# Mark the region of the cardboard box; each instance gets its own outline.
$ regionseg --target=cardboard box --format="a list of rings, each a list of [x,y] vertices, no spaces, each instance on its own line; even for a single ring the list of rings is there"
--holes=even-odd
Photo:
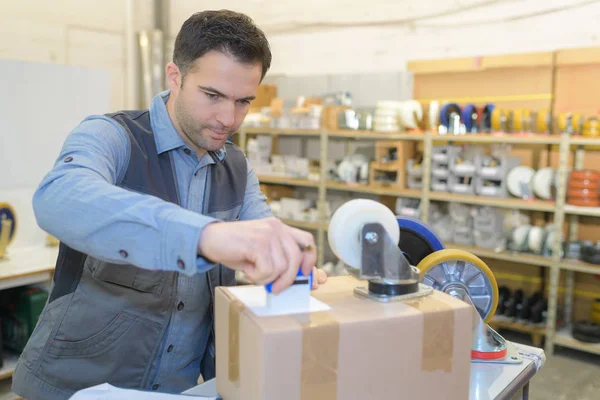
[[[321,126],[326,129],[335,130],[339,129],[339,113],[350,108],[346,106],[332,105],[328,105],[323,107],[321,119]]]
[[[278,201],[285,197],[288,198],[293,198],[295,197],[293,188],[289,186],[272,184],[260,184],[260,189],[263,194],[267,197],[267,202]]]
[[[311,295],[330,306],[329,311],[281,316],[259,317],[237,299],[229,288],[217,287],[215,305],[217,389],[224,400],[327,400],[380,399],[387,398],[463,400],[469,398],[470,355],[472,332],[472,310],[466,303],[436,291],[431,295],[414,301],[381,303],[354,295],[353,289],[366,283],[348,276],[331,278]]]

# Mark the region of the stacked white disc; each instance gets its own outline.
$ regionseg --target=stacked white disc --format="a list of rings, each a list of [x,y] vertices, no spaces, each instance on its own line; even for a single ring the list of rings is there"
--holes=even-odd
[[[374,121],[374,130],[387,132],[392,131],[400,131],[399,115],[402,103],[399,101],[378,101],[376,107]]]
[[[418,128],[418,123],[423,119],[423,112],[420,102],[413,100],[406,101],[377,101],[374,120],[374,130],[387,132],[394,131],[399,131],[405,129],[414,129]]]

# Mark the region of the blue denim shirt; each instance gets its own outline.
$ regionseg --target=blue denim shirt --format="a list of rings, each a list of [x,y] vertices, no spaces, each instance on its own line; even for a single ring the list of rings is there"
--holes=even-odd
[[[165,261],[172,259],[172,254],[182,254],[186,269],[179,274],[177,292],[178,297],[159,353],[153,364],[147,389],[178,393],[194,385],[199,375],[201,357],[205,351],[212,322],[208,310],[211,301],[204,272],[215,266],[197,255],[197,246],[202,228],[216,220],[201,214],[209,165],[215,162],[207,153],[199,160],[195,152],[188,148],[174,128],[165,104],[170,92],[166,90],[155,97],[150,109],[150,117],[158,153],[170,152],[177,178],[180,206],[163,201],[153,196],[126,190],[115,186],[126,172],[130,155],[130,142],[119,124],[106,117],[85,119],[69,134],[53,168],[44,178],[34,195],[33,202],[35,214],[40,227],[58,238],[70,247],[108,262],[123,263],[118,249],[128,249],[128,263],[144,268],[180,271],[178,266]],[[240,220],[265,218],[272,215],[264,195],[260,192],[258,179],[249,164],[247,184]],[[70,155],[81,161],[77,166],[61,161]],[[220,160],[227,156],[224,148],[217,153]],[[170,240],[175,235],[179,240]]]

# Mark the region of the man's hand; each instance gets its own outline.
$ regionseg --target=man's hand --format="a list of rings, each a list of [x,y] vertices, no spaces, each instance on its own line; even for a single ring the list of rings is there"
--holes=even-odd
[[[277,218],[267,218],[250,221],[210,223],[203,230],[198,245],[198,252],[211,261],[223,264],[233,269],[242,270],[250,281],[256,284],[265,284],[273,282],[273,293],[278,293],[292,284],[300,267],[304,275],[308,275],[316,262],[316,248],[312,234],[286,225]]]
[[[315,267],[313,267],[313,275],[312,290],[318,289],[319,285],[324,284],[327,280],[327,275],[325,271],[320,269],[318,269]]]

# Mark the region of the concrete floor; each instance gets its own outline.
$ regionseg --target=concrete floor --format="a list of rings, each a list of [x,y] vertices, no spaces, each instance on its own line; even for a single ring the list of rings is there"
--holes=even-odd
[[[532,380],[530,386],[530,400],[600,400],[600,356],[556,346],[554,356],[548,358],[543,368]],[[502,331],[502,335],[512,341],[531,345],[530,336]]]
[[[600,400],[600,356],[589,354],[574,350],[557,347],[554,355],[548,360],[539,374],[532,379],[530,387],[530,400],[550,399],[557,400]]]
[[[600,356],[588,354],[583,352],[557,347],[554,355],[547,360],[543,368],[532,380],[530,386],[530,400],[600,400]],[[10,391],[10,379],[0,382],[0,400],[12,400],[16,397]],[[503,331],[502,333],[507,339],[517,342],[531,345],[529,336]]]

